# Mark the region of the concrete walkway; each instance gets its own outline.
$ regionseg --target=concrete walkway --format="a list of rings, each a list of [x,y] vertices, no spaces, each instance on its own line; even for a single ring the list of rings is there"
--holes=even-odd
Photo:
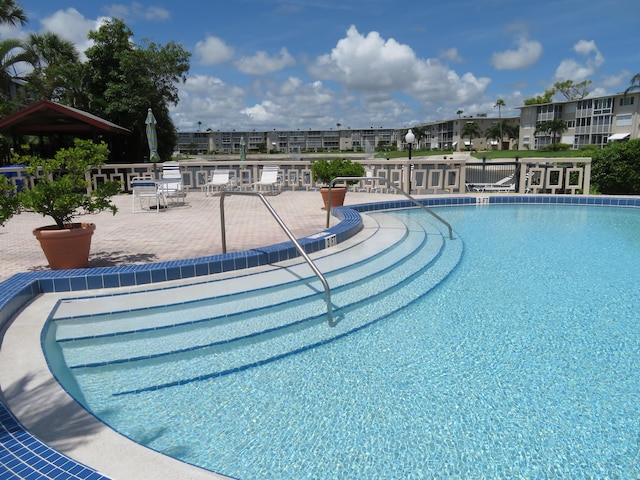
[[[97,227],[92,242],[89,267],[105,267],[148,263],[201,257],[222,253],[219,196],[206,196],[197,190],[187,194],[185,203],[157,212],[132,213],[132,195],[123,194],[113,198],[120,211],[114,216],[109,212],[80,216],[76,220],[96,223]],[[288,238],[258,198],[247,196],[227,196],[225,200],[225,215],[227,246],[228,253],[287,241]],[[34,228],[54,223],[50,219],[31,213],[22,213],[9,220],[0,230],[0,283],[16,273],[48,270],[48,265],[38,242],[32,234]],[[324,230],[326,222],[326,212],[319,192],[298,192],[286,191],[266,198],[294,235],[298,238]],[[355,204],[404,198],[400,195],[374,194],[349,191],[345,204]],[[331,226],[337,221],[332,218]]]

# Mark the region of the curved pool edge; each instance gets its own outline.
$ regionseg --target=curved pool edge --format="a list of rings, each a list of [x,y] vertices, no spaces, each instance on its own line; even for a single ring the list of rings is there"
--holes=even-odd
[[[106,288],[139,285],[189,278],[261,265],[260,261],[270,263],[296,257],[297,253],[290,241],[266,247],[210,257],[142,265],[65,271],[24,273],[18,274],[0,284],[0,327],[4,331],[16,314],[41,293],[59,293],[97,288]],[[419,200],[427,206],[453,206],[503,203],[588,205],[626,207],[636,208],[640,206],[640,198],[635,197],[569,196],[565,197],[520,195],[474,196],[424,198]],[[336,209],[335,214],[342,221],[334,227],[300,240],[305,249],[311,253],[327,246],[327,239],[334,235],[338,243],[355,234],[361,226],[360,212],[410,207],[412,202],[405,200],[355,205]],[[10,434],[12,439],[19,439],[12,446],[42,453],[45,448],[47,456],[59,453],[30,435],[1,401],[0,403],[0,426],[5,434]],[[80,464],[60,454],[61,460],[56,461],[75,473],[84,472],[76,478],[107,478]],[[211,271],[212,265],[220,265],[221,271]],[[8,443],[3,442],[0,452],[7,447]],[[38,455],[34,461],[40,460]]]

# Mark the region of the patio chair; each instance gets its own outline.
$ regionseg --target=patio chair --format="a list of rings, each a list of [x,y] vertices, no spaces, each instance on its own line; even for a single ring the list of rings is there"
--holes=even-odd
[[[183,186],[179,163],[174,161],[163,163],[163,168],[161,184],[161,188],[165,197],[174,203],[179,202],[185,203],[186,192]]]
[[[262,187],[270,187],[272,194],[275,194],[275,190],[278,184],[278,171],[279,167],[276,165],[267,165],[262,168],[261,177],[259,181],[252,184],[255,191],[258,186],[258,191],[262,192]]]
[[[222,189],[227,189],[231,185],[230,174],[229,169],[219,169],[214,170],[209,180],[203,187],[206,196],[213,195],[215,191],[218,191]]]
[[[137,213],[154,209],[157,213],[163,208],[167,208],[167,201],[163,191],[158,186],[154,180],[150,177],[135,177],[131,180],[133,199],[133,213]],[[147,210],[143,207],[147,204]]]

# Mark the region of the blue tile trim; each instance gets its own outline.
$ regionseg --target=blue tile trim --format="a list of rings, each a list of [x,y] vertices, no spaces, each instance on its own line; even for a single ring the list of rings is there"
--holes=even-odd
[[[4,404],[0,402],[0,466],[0,478],[7,480],[57,478],[67,478],[93,480],[109,480],[109,478],[86,466],[59,453],[28,433],[7,408]]]
[[[0,283],[0,329],[4,327],[19,310],[40,293],[78,291],[89,289],[148,284],[174,279],[197,277],[226,271],[249,268],[295,257],[298,253],[290,241],[278,244],[240,252],[193,259],[142,265],[74,270],[20,273]],[[2,479],[25,478],[60,478],[107,479],[102,475],[58,453],[29,434],[17,421],[2,402],[0,402],[0,464],[14,470],[2,475]],[[363,228],[360,212],[365,212],[412,207],[413,203],[408,200],[395,200],[376,203],[334,208],[333,214],[341,221],[335,226],[299,240],[307,254],[325,248],[325,238],[335,235],[338,243],[350,238]],[[633,197],[523,195],[495,195],[487,197],[490,204],[513,203],[611,206],[640,208],[640,198]],[[425,206],[447,206],[476,205],[477,195],[426,198],[418,200]]]

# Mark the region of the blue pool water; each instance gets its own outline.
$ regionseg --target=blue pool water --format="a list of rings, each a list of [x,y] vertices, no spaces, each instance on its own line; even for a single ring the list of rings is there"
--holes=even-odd
[[[567,206],[495,206],[485,207],[452,207],[437,209],[464,241],[464,254],[458,267],[434,290],[402,312],[335,342],[261,366],[202,382],[133,395],[86,398],[93,412],[116,430],[158,451],[233,477],[248,479],[578,478],[636,478],[640,476],[640,289],[640,211],[635,209]]]

